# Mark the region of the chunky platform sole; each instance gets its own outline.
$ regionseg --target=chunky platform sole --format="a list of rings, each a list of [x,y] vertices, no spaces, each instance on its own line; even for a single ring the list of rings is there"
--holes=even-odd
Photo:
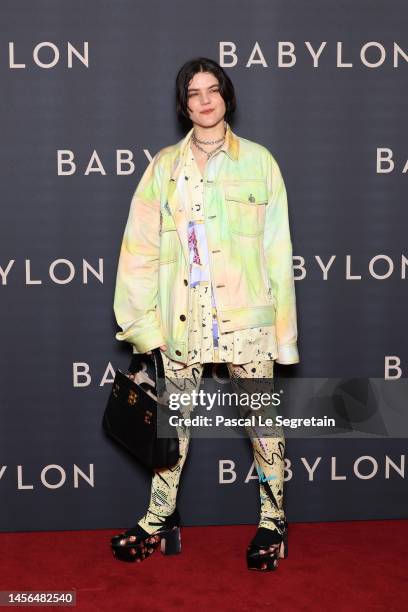
[[[247,552],[247,566],[249,570],[266,571],[275,571],[278,567],[279,559],[284,559],[288,557],[288,533],[286,529],[283,535],[283,539],[280,544],[277,544],[273,552],[266,553],[260,552],[264,549],[249,545]]]
[[[136,543],[129,542],[124,545],[117,543],[111,547],[116,559],[128,562],[142,561],[149,557],[156,550],[160,549],[161,553],[165,555],[172,555],[181,553],[181,534],[180,527],[175,527],[171,529],[161,531],[158,533],[154,533],[144,540],[140,542]]]

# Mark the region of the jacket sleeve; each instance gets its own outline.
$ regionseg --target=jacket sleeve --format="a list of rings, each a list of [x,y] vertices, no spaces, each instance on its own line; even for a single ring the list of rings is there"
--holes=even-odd
[[[264,247],[269,281],[275,299],[276,319],[276,331],[278,350],[277,362],[283,364],[294,364],[299,362],[299,357],[297,345],[297,321],[292,252],[292,246],[289,225],[287,195],[283,178],[278,164],[272,155],[268,152],[268,170],[267,175],[269,196],[266,211],[264,239]]]
[[[160,178],[156,155],[148,165],[133,195],[119,255],[113,306],[116,320],[122,331],[116,334],[116,340],[131,342],[134,353],[144,353],[165,343],[156,312],[158,289],[160,210]]]

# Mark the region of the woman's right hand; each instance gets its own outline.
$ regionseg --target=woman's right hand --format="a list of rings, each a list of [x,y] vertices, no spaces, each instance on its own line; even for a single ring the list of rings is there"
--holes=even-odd
[[[129,372],[128,371],[126,375],[133,380],[136,381],[136,377],[137,373],[133,373],[133,374]],[[167,345],[161,345],[159,348],[163,351],[167,350]],[[151,355],[152,351],[152,350],[148,351],[144,354]]]

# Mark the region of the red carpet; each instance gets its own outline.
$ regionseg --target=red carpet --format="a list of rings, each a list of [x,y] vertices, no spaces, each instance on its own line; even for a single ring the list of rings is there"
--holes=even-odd
[[[119,530],[39,532],[0,534],[2,555],[1,590],[77,590],[77,605],[74,609],[82,611],[165,611],[169,610],[252,611],[274,608],[278,612],[326,611],[335,612],[403,611],[407,609],[407,560],[408,520],[390,521],[311,523],[296,523],[289,526],[288,559],[281,560],[277,571],[264,573],[246,570],[244,552],[256,529],[252,526],[204,527],[186,527],[182,529],[182,551],[181,555],[164,557],[159,551],[142,563],[126,563],[115,560],[108,545],[109,537]],[[66,607],[41,607],[36,609],[70,609]]]

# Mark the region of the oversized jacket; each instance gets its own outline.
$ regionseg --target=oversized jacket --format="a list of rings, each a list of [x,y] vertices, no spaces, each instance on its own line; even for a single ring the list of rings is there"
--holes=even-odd
[[[217,310],[218,327],[221,333],[261,326],[274,326],[273,358],[283,364],[298,363],[296,304],[286,188],[277,162],[266,147],[235,135],[227,123],[225,146],[205,165],[203,206],[209,253],[209,262]],[[188,218],[184,208],[183,193],[185,179],[183,169],[192,128],[181,141],[159,151],[148,165],[132,197],[118,262],[114,300],[114,315],[122,331],[116,334],[116,339],[131,343],[134,353],[144,353],[153,348],[167,344],[166,354],[173,360],[187,363],[190,288],[189,283]]]

